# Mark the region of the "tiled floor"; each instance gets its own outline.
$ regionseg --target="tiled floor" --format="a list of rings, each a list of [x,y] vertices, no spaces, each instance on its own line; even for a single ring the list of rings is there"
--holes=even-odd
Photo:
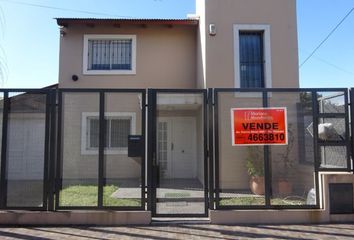
[[[13,228],[7,227],[0,228],[0,239],[57,239],[63,240],[68,239],[159,239],[247,239],[286,239],[290,240],[301,239],[354,239],[354,224],[331,224],[309,225],[254,225],[236,226],[220,225],[198,224],[155,224],[146,226],[112,227],[28,227],[24,228],[20,227]]]

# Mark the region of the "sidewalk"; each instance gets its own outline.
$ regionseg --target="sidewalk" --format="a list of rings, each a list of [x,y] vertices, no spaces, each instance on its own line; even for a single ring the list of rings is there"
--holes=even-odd
[[[349,224],[330,224],[308,225],[256,225],[234,226],[219,225],[199,224],[154,224],[146,226],[112,227],[30,227],[23,228],[19,227],[15,228],[11,227],[4,227],[0,228],[0,239],[37,239],[41,240],[52,239],[104,239],[155,239],[159,240],[166,239],[243,239],[287,239],[291,240],[302,239],[354,239],[354,223]]]

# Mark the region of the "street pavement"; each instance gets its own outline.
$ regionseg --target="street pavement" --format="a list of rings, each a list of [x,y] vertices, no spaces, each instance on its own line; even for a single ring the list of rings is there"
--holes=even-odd
[[[305,239],[354,239],[354,223],[338,224],[295,225],[222,225],[183,223],[154,223],[150,225],[106,227],[86,226],[54,227],[0,227],[0,239],[21,239],[25,240],[34,239],[44,240],[51,239],[76,239],[80,240],[85,239],[101,239],[105,240],[110,239],[155,239],[159,240],[166,239],[224,239],[228,240],[235,239],[286,239],[290,240]]]

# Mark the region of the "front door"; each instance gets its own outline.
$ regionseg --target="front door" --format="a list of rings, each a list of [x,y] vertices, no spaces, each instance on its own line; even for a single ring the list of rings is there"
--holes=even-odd
[[[186,179],[195,179],[197,176],[197,161],[192,160],[197,158],[196,146],[197,142],[196,135],[196,126],[194,117],[170,117],[166,118],[162,117],[158,119],[157,134],[157,149],[158,153],[157,155],[160,168],[160,173],[167,179],[179,178]]]
[[[207,210],[206,164],[205,147],[206,129],[205,125],[206,119],[205,109],[206,92],[202,90],[184,93],[183,90],[179,90],[168,92],[161,90],[154,90],[149,94],[154,94],[152,110],[153,118],[151,118],[150,126],[153,144],[151,148],[153,151],[150,161],[153,169],[152,174],[152,214],[159,217],[170,216],[176,217],[197,216],[206,216]]]

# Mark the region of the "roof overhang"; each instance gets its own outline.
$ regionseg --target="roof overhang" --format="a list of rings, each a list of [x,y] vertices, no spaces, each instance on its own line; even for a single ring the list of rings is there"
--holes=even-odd
[[[165,25],[170,26],[181,25],[185,25],[198,26],[200,20],[196,19],[108,19],[86,18],[56,18],[57,24],[62,27],[67,27],[71,24],[82,24],[93,27],[97,25],[112,25],[118,27],[122,25]]]

